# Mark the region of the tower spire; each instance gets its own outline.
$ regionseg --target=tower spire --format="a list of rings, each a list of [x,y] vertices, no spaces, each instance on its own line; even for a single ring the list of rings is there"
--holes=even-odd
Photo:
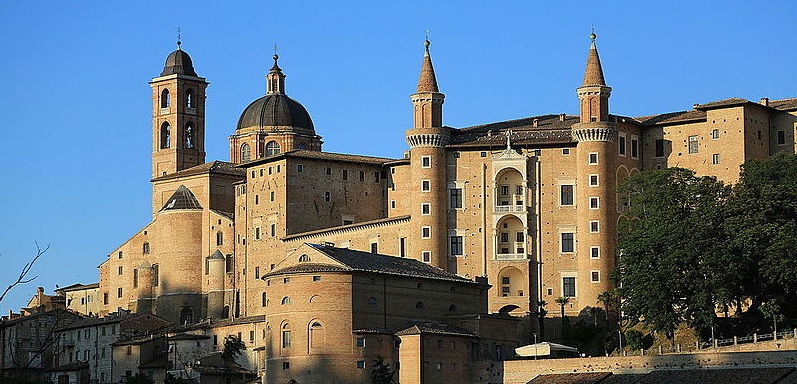
[[[181,33],[180,28],[178,25],[177,32],[177,50],[181,50]]]
[[[588,55],[587,64],[582,86],[604,86],[606,85],[595,41],[597,36],[594,32],[594,27],[593,31],[590,35],[591,43]]]
[[[285,76],[282,72],[278,64],[279,55],[277,53],[277,46],[275,43],[274,50],[274,55],[272,56],[274,63],[269,72],[266,76],[267,80],[267,94],[285,94]]]
[[[419,80],[417,88],[417,93],[430,92],[438,93],[439,91],[435,74],[429,51],[430,42],[428,39],[428,31],[427,33],[427,37],[424,42],[425,47],[425,51]]]

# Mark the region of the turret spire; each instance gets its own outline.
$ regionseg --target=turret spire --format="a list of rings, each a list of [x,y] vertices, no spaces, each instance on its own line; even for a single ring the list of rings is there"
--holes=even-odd
[[[430,92],[438,93],[439,91],[435,74],[429,51],[430,42],[427,38],[424,42],[425,50],[421,72],[417,88],[417,93]]]
[[[285,76],[282,72],[278,64],[279,55],[277,53],[277,47],[275,44],[275,52],[273,56],[274,63],[268,74],[266,75],[267,81],[267,94],[285,94]]]
[[[582,86],[591,86],[595,85],[602,86],[606,85],[598,53],[595,42],[597,36],[594,32],[590,34],[591,43],[584,78]]]

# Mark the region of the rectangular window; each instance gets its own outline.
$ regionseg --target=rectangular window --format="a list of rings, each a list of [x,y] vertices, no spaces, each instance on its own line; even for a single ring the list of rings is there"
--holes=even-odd
[[[331,175],[332,171],[331,167],[326,167],[325,170],[325,174],[327,175]]]
[[[364,177],[365,172],[364,171],[360,171],[359,174],[359,179],[360,181],[364,181],[364,179],[365,175]]]
[[[283,330],[282,333],[282,348],[290,348],[291,346],[291,331],[289,330]]]
[[[785,145],[786,143],[786,137],[785,132],[784,130],[780,130],[778,131],[777,132],[777,144],[780,145]]]
[[[428,180],[422,180],[421,190],[422,192],[426,192],[430,191],[430,181]]]
[[[590,205],[590,209],[599,209],[599,197],[590,197],[589,201]]]
[[[118,275],[121,275],[119,276],[123,275],[123,266],[118,266]]]
[[[255,233],[254,235],[256,240],[260,240],[261,238],[261,229],[260,227],[256,227],[255,229]]]
[[[431,207],[429,203],[422,203],[421,206],[421,214],[424,215],[430,215],[430,211],[431,211],[430,207]]]
[[[363,337],[357,337],[356,340],[356,346],[360,348],[364,348],[365,346],[365,338]]]
[[[431,227],[426,226],[421,228],[421,236],[423,239],[427,239],[431,237],[430,233],[431,231]]]
[[[455,209],[462,208],[462,189],[460,188],[453,188],[449,190],[449,204],[451,209]]]
[[[290,362],[283,362],[282,365],[282,369],[285,370],[289,370],[290,368]]]
[[[562,155],[569,155],[570,153],[570,149],[568,148],[563,148],[562,151]]]
[[[422,168],[430,168],[431,166],[431,157],[429,156],[422,156],[421,159],[421,164]]]
[[[374,242],[370,244],[370,247],[371,253],[376,254],[378,254],[378,243]]]
[[[270,200],[272,203],[275,199],[275,193],[276,192],[272,191],[270,193]]]
[[[507,185],[502,185],[498,188],[500,189],[500,196],[508,196],[509,194],[509,186]]]
[[[390,206],[391,204],[391,209],[396,209],[396,200],[391,200]]]
[[[330,202],[331,200],[331,192],[329,191],[324,191],[324,201],[326,202]]]
[[[631,157],[634,158],[638,158],[639,156],[639,142],[637,138],[632,137],[631,142]]]
[[[399,256],[402,257],[406,257],[406,239],[407,238],[403,237],[399,239]]]
[[[375,177],[374,181],[375,183],[379,183],[380,179],[380,173],[378,172],[374,172],[374,179]]]
[[[137,288],[138,286],[138,271],[139,270],[135,269],[133,271],[133,288]]]
[[[271,224],[270,227],[270,233],[271,237],[275,237],[276,235],[276,224]]]
[[[618,151],[619,155],[624,156],[626,155],[626,137],[623,133],[618,136]]]
[[[521,243],[519,242],[524,242],[525,236],[524,232],[516,232],[516,237],[515,241]]]
[[[698,137],[697,135],[693,135],[688,137],[688,153],[691,154],[695,154],[699,152],[699,144]]]
[[[589,185],[590,187],[594,187],[599,186],[599,176],[594,174],[593,175],[589,175]]]
[[[596,270],[592,270],[594,271],[591,271],[591,282],[595,283],[600,282],[600,272]]]
[[[103,295],[103,304],[107,305],[109,302],[109,296],[107,292],[104,292]]]
[[[599,231],[599,221],[590,221],[590,232],[593,233],[598,233]]]
[[[560,187],[560,205],[565,206],[569,206],[573,205],[574,201],[574,186],[570,184],[561,184]]]
[[[255,274],[254,278],[257,279],[259,279],[260,275],[259,266],[255,266]]]
[[[719,139],[720,132],[719,129],[713,129],[711,133],[711,137],[714,141],[715,140]]]
[[[665,140],[663,139],[656,139],[655,142],[655,157],[664,157],[665,153]]]
[[[574,233],[561,233],[561,252],[564,253],[570,253],[574,252]]]
[[[123,296],[123,290],[120,286],[118,289],[117,287],[117,296],[118,298],[122,298]]]
[[[343,180],[347,180],[348,178],[348,172],[345,168],[343,171],[342,169],[342,176]]]
[[[591,248],[590,246],[590,257],[595,259],[600,258],[600,247],[596,246],[592,246]]]
[[[713,154],[712,157],[712,164],[716,165],[720,163],[720,154]]]
[[[562,296],[567,297],[576,297],[576,277],[562,277]]]
[[[118,259],[122,259],[123,257],[123,251],[119,251],[118,254]]]
[[[590,164],[598,164],[599,160],[598,155],[598,153],[589,153],[588,162]]]
[[[322,280],[322,276],[313,276],[312,279],[313,282],[317,282]]]
[[[358,360],[356,363],[357,368],[360,369],[364,369],[365,367],[365,361],[363,360]]]
[[[431,261],[431,251],[422,251],[422,261],[425,263],[430,263]]]
[[[303,165],[301,164],[297,164],[297,172],[303,172]]]
[[[508,243],[509,241],[509,233],[507,232],[501,232],[500,235],[500,242],[503,243]]]
[[[459,256],[463,255],[463,237],[461,236],[451,236],[450,239],[450,252],[451,256]]]

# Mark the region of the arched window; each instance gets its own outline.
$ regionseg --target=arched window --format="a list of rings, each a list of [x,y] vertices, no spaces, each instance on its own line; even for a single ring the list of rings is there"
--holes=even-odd
[[[304,254],[300,256],[298,261],[301,262],[310,262],[311,260],[309,256],[309,255]]]
[[[163,149],[170,148],[171,140],[170,124],[168,122],[164,122],[161,127],[160,138],[161,146],[160,144],[161,149]]]
[[[267,301],[267,296],[266,292],[263,292],[261,295],[261,305],[262,307],[266,307],[267,305],[268,299]]]
[[[194,93],[193,89],[188,89],[185,94],[186,98],[186,108],[192,109],[195,108],[195,104]]]
[[[186,125],[185,130],[185,148],[194,148],[194,144],[195,145],[193,136],[194,134],[194,127],[192,122],[188,122]]]
[[[216,242],[217,246],[222,246],[223,244],[223,233],[222,231],[218,231],[216,234]]]
[[[150,245],[148,242],[144,242],[142,246],[142,253],[145,254],[149,254],[150,252]]]
[[[180,317],[180,323],[184,325],[185,325],[189,324],[193,322],[193,314],[191,309],[186,307],[181,310]]]
[[[303,150],[307,150],[308,148],[306,143],[302,142],[296,145],[297,150],[298,149]]]
[[[222,315],[222,319],[223,317],[225,319],[230,317],[230,307],[229,305],[225,305],[223,309]]]
[[[161,108],[168,108],[170,105],[170,94],[168,89],[164,89],[162,92],[161,97]]]
[[[415,305],[416,309],[423,309],[424,307],[424,306],[423,302],[420,301],[415,303],[417,304]]]
[[[280,148],[279,144],[275,141],[269,141],[266,145],[266,156],[270,156],[275,155],[280,153]]]
[[[282,305],[288,305],[292,303],[292,301],[289,296],[288,298],[287,296],[283,298],[281,302]]]
[[[315,320],[310,322],[309,327],[309,341],[308,345],[310,350],[317,350],[323,348],[325,343],[324,336],[324,330],[322,324],[318,321]]]
[[[249,147],[248,143],[244,143],[241,147],[241,155],[240,157],[242,162],[250,160],[251,156],[250,145]]]
[[[288,323],[284,323],[282,327],[282,344],[281,342],[282,348],[290,348],[291,346],[291,334],[290,327]]]

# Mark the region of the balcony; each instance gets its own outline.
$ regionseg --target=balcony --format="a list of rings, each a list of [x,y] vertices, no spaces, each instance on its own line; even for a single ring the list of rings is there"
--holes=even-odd
[[[171,113],[170,112],[170,107],[160,108],[160,114],[162,115]]]
[[[495,259],[498,260],[522,260],[527,258],[527,255],[524,253],[499,253],[495,255]]]
[[[497,205],[495,206],[494,207],[494,213],[522,213],[526,212],[527,207],[524,205]]]

